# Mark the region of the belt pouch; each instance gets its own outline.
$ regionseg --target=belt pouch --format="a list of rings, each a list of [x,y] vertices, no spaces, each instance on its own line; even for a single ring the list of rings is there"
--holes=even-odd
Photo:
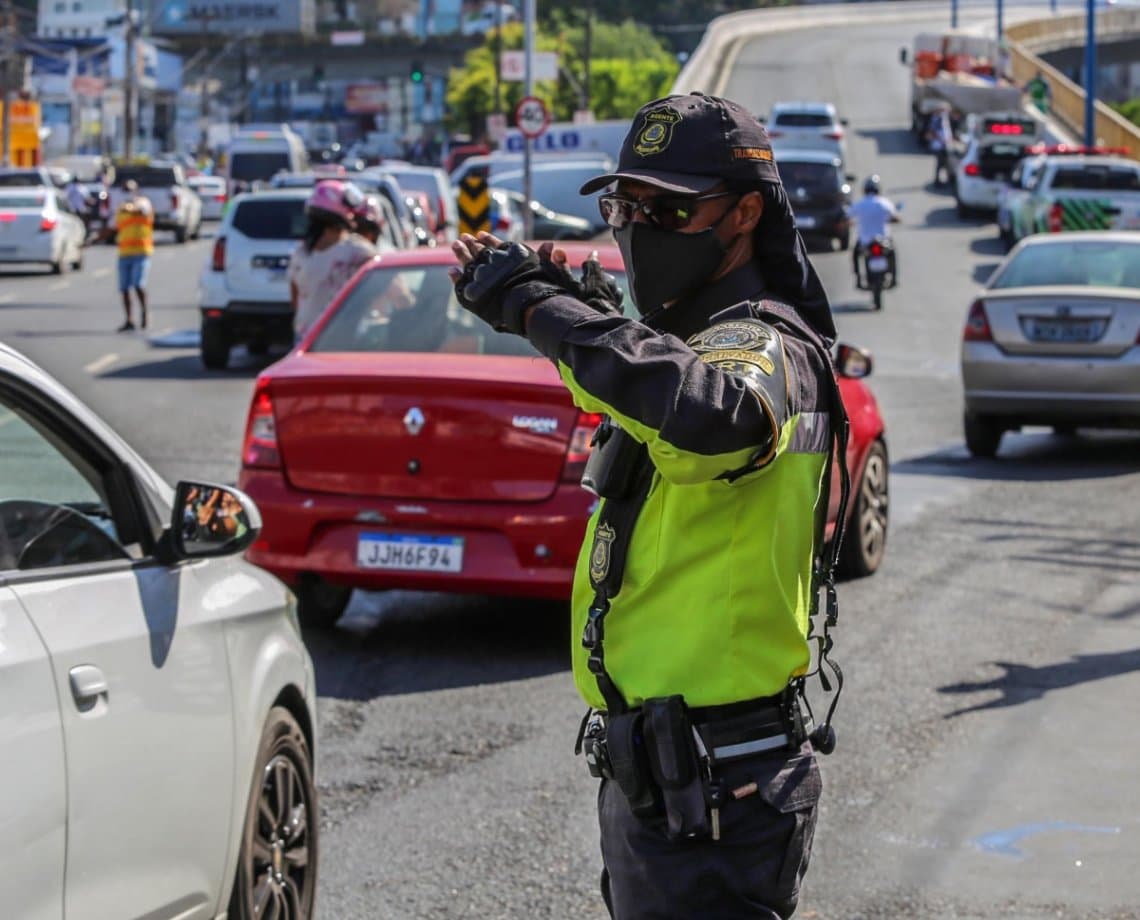
[[[614,780],[625,795],[634,814],[641,818],[658,816],[659,808],[653,789],[645,742],[642,733],[643,713],[636,711],[607,717],[606,744]]]
[[[627,433],[607,420],[599,430],[599,440],[588,457],[581,481],[583,487],[603,498],[621,499],[630,495],[640,465],[639,460],[643,447]]]
[[[708,836],[710,829],[705,792],[691,723],[682,696],[646,700],[642,707],[645,717],[645,733],[650,753],[650,763],[655,779],[661,788],[667,819],[667,834],[672,840]]]

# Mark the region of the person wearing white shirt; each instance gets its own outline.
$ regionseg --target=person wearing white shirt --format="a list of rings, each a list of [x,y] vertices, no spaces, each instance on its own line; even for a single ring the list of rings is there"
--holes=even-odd
[[[950,182],[950,175],[948,154],[954,139],[952,119],[949,109],[939,109],[932,114],[928,127],[927,136],[929,149],[934,153],[936,158],[934,180],[935,186],[942,186]]]
[[[68,203],[77,216],[83,221],[85,229],[89,229],[89,213],[91,202],[89,196],[77,178],[72,177],[66,188],[66,196]]]
[[[881,194],[881,181],[878,175],[871,175],[864,183],[864,197],[849,208],[849,216],[857,222],[857,243],[853,250],[853,266],[857,278],[861,278],[861,259],[864,249],[878,237],[890,241],[890,224],[899,222],[900,218],[897,208],[889,199]],[[896,285],[898,280],[894,246],[890,246],[887,253],[890,264],[890,270]]]

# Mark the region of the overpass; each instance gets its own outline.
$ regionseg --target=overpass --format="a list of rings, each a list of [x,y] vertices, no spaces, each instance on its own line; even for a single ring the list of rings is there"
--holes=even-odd
[[[697,88],[719,90],[741,44],[758,36],[807,28],[806,15],[834,25],[860,25],[917,21],[946,13],[946,4],[915,0],[909,3],[883,2],[751,10],[722,15],[710,23],[700,44],[674,83],[673,92],[686,92]],[[1065,75],[1070,55],[1084,55],[1086,20],[1084,13],[1067,13],[1040,17],[1040,4],[1007,3],[1005,35],[1009,44],[1012,77],[1023,86],[1039,69],[1053,88],[1053,116],[1078,138],[1084,135],[1085,94],[1080,84]],[[1140,7],[1099,11],[1096,17],[1097,40],[1105,50],[1105,64],[1121,60],[1140,43]],[[1140,159],[1140,129],[1098,100],[1096,107],[1095,135],[1101,145],[1127,148],[1133,157]],[[965,9],[975,9],[993,4],[961,3]]]

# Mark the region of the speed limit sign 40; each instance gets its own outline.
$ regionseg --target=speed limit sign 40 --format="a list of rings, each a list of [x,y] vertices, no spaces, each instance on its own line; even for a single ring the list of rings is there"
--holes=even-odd
[[[539,98],[532,96],[525,96],[519,102],[515,110],[515,121],[520,131],[526,138],[533,139],[539,137],[549,126],[551,119],[550,113],[545,103]]]

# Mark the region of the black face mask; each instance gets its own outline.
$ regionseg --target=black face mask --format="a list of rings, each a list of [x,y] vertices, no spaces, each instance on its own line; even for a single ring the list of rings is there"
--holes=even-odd
[[[649,224],[632,222],[613,232],[622,255],[629,282],[630,293],[641,316],[659,310],[664,303],[679,300],[691,294],[712,277],[724,260],[728,247],[715,235],[718,223],[695,233],[662,230]]]

